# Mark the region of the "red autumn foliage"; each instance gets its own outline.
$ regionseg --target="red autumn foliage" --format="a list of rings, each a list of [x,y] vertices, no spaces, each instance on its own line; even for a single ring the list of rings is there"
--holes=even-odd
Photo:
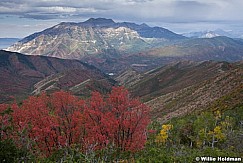
[[[25,100],[21,106],[14,104],[10,106],[6,105],[0,105],[0,112],[11,106],[12,112],[14,132],[11,136],[19,146],[24,146],[35,152],[39,151],[43,154],[48,155],[54,151],[63,148],[69,148],[73,145],[79,144],[83,152],[92,150],[103,149],[112,147],[116,150],[123,151],[135,151],[141,149],[145,144],[147,132],[146,129],[150,121],[149,116],[149,108],[136,99],[131,99],[127,90],[122,87],[114,87],[111,93],[105,99],[99,92],[93,92],[92,97],[89,99],[84,101],[66,92],[61,91],[54,93],[49,96],[44,93],[38,96],[32,96]],[[7,115],[0,114],[0,120],[2,125],[7,125]],[[1,135],[6,134],[1,131]]]
[[[149,118],[149,108],[140,102],[136,99],[131,99],[127,90],[122,87],[113,88],[113,90],[105,102],[102,97],[99,93],[94,93],[91,99],[90,104],[86,110],[88,121],[87,125],[92,125],[86,129],[89,130],[89,133],[93,133],[88,137],[95,141],[98,145],[98,147],[102,147],[108,145],[108,143],[122,151],[128,150],[133,151],[139,150],[144,146],[146,139],[146,128],[150,121]]]
[[[11,132],[9,132],[11,125],[11,119],[10,112],[12,112],[8,109],[8,105],[6,104],[0,104],[0,140],[9,138],[11,135],[10,136]]]

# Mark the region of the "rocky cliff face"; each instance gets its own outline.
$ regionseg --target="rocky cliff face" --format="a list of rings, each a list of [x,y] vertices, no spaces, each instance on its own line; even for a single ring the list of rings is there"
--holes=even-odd
[[[158,27],[150,27],[144,24],[140,25],[132,23],[116,23],[110,19],[99,18],[97,19],[92,18],[82,23],[61,23],[55,26],[38,33],[33,34],[23,39],[6,50],[18,52],[30,55],[40,55],[49,56],[67,59],[79,59],[83,58],[87,56],[105,53],[109,50],[113,53],[117,53],[122,52],[124,53],[133,52],[144,50],[149,47],[151,47],[151,41],[158,39],[159,40],[168,40],[179,39],[184,38],[184,36],[178,35],[166,29]]]

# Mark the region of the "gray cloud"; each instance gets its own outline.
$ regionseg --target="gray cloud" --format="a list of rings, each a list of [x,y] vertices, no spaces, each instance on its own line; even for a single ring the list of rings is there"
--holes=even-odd
[[[127,0],[127,2],[136,2],[134,3],[138,2],[142,3],[152,1],[154,0]]]
[[[186,24],[190,24],[195,28],[194,24],[199,24],[204,27],[202,24],[208,24],[210,27],[212,24],[227,25],[234,24],[234,28],[238,24],[242,24],[243,20],[242,14],[243,2],[242,0],[37,0],[0,0],[0,15],[12,15],[20,18],[24,18],[39,21],[47,21],[49,20],[57,23],[61,21],[82,21],[91,17],[102,17],[111,18],[117,21],[133,21],[138,23],[142,23],[144,22],[150,24],[163,26],[164,25],[177,26],[180,24],[181,26],[188,27]],[[175,27],[174,29],[179,29],[179,27]]]
[[[39,1],[21,0],[14,0],[6,1],[8,0],[4,0],[0,2],[0,14],[6,14],[17,15],[21,17],[31,18],[36,19],[58,19],[64,15],[72,17],[72,15],[93,13],[95,12],[97,13],[103,10],[107,10],[107,9],[115,7],[113,2],[112,4],[108,3],[108,1],[98,0],[100,1],[89,1],[85,0],[83,1],[75,0],[71,1],[61,0],[43,0]]]
[[[243,19],[238,13],[242,11],[243,4],[241,0],[231,0],[230,2],[225,0],[169,0],[113,0],[66,0],[41,0],[37,1],[29,0],[1,0],[0,5],[0,14],[7,14],[18,15],[22,17],[37,19],[59,19],[63,16],[72,18],[73,15],[100,15],[100,17],[112,16],[118,19],[124,19],[124,17],[133,20],[133,19],[144,20],[157,20],[169,22],[177,22],[186,21],[190,22],[195,21],[207,21],[217,20],[232,19],[243,20]]]

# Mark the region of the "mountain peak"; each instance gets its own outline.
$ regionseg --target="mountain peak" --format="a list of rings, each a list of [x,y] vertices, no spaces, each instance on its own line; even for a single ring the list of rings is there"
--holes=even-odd
[[[144,27],[150,27],[145,23],[143,23],[139,26]]]
[[[163,45],[165,40],[171,40],[184,39],[185,37],[174,33],[168,30],[163,28],[153,27],[149,27],[148,25],[144,24],[139,25],[134,23],[125,22],[119,23],[114,22],[112,19],[100,18],[91,18],[85,21],[77,23],[73,22],[63,22],[59,24],[49,28],[37,33],[35,33],[21,40],[7,49],[10,51],[15,51],[27,54],[34,55],[43,55],[62,58],[69,59],[80,59],[85,57],[89,55],[93,55],[107,53],[126,53],[142,51],[153,47],[152,44],[154,41],[157,42],[155,46]],[[146,38],[154,38],[153,40]],[[105,51],[109,50],[109,52]]]
[[[107,26],[115,24],[115,23],[112,19],[100,18],[91,18],[86,21],[80,24],[86,25],[97,26]]]

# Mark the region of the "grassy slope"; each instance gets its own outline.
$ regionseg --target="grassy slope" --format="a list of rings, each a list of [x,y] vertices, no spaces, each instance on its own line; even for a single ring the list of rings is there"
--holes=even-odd
[[[241,62],[236,63],[218,62],[209,61],[203,62],[192,62],[187,61],[183,62],[179,62],[172,64],[144,73],[139,73],[133,70],[126,71],[116,78],[121,83],[126,85],[134,97],[139,97],[149,105],[152,109],[153,117],[157,118],[162,122],[166,121],[172,118],[188,114],[194,111],[199,111],[210,108],[216,108],[219,104],[223,106],[227,104],[232,107],[240,103],[241,103],[243,82],[243,63]],[[232,99],[232,103],[226,101]]]

